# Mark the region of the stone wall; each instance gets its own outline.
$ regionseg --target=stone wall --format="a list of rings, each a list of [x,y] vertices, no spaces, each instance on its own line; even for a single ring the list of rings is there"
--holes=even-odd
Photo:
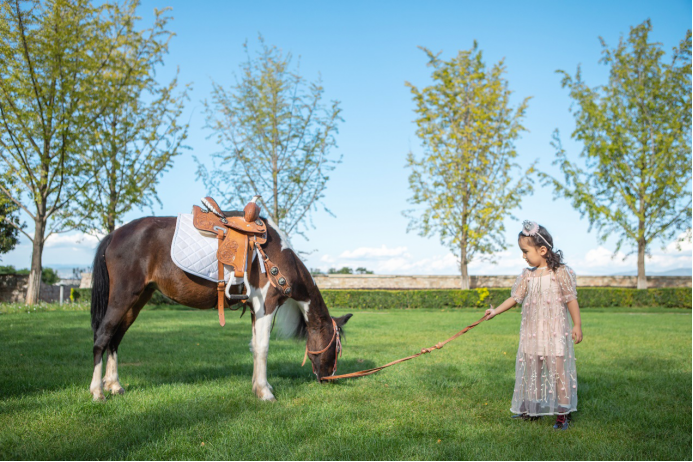
[[[391,275],[331,275],[313,276],[319,288],[326,289],[460,289],[460,276],[413,276]],[[637,288],[637,276],[577,276],[578,287],[606,287]],[[470,276],[470,288],[507,288],[513,286],[517,276]],[[666,276],[651,276],[647,278],[649,288],[679,287],[691,287],[691,277]]]
[[[0,302],[11,303],[23,303],[25,300],[29,275],[4,274],[6,275],[0,275]],[[58,302],[60,294],[60,285],[48,285],[41,282],[40,300],[46,302]],[[63,300],[69,302],[70,289],[80,287],[74,283],[73,285],[64,285]]]
[[[423,275],[419,276],[393,275],[351,275],[333,274],[329,275],[314,276],[315,281],[319,288],[326,289],[458,289],[460,285],[460,276],[431,276]],[[579,287],[612,287],[637,288],[637,276],[578,276],[577,282]],[[516,280],[516,276],[470,276],[470,282],[471,288],[504,288],[511,287]],[[649,288],[676,287],[691,287],[691,277],[652,276],[647,278]],[[91,273],[82,273],[81,288],[91,288]]]

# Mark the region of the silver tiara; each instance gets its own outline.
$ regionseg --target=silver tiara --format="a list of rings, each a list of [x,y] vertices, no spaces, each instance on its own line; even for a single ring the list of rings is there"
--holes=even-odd
[[[535,222],[530,221],[525,219],[522,224],[523,226],[521,233],[526,236],[539,236],[545,243],[548,247],[552,249],[552,245],[548,243],[546,239],[539,233],[539,225]]]

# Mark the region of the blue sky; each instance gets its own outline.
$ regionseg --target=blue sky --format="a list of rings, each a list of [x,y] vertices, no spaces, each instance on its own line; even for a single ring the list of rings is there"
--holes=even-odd
[[[422,153],[415,129],[412,97],[404,81],[423,87],[431,81],[424,54],[416,46],[424,46],[448,58],[477,41],[489,66],[504,58],[510,87],[516,102],[531,95],[525,126],[529,129],[516,144],[522,166],[539,159],[539,168],[558,176],[550,143],[552,131],[559,128],[565,149],[576,157],[581,147],[570,139],[573,123],[567,91],[561,88],[557,68],[573,73],[580,63],[585,81],[592,86],[606,82],[608,68],[599,64],[601,35],[611,47],[634,26],[650,18],[654,27],[651,38],[662,43],[666,51],[677,45],[691,26],[691,5],[690,1],[550,2],[474,2],[452,1],[408,2],[263,2],[144,0],[139,11],[145,24],[151,21],[153,8],[173,7],[171,28],[176,34],[158,77],[167,82],[179,67],[181,82],[192,82],[194,89],[183,119],[191,124],[188,143],[192,149],[176,159],[173,168],[160,179],[159,195],[164,206],[153,210],[159,216],[187,213],[207,192],[203,184],[195,179],[194,155],[211,167],[210,154],[219,150],[205,128],[201,101],[210,96],[211,80],[229,86],[244,57],[242,44],[247,39],[252,50],[258,47],[257,36],[300,59],[301,75],[313,81],[321,74],[327,100],[340,100],[344,115],[333,156],[343,155],[343,161],[331,175],[324,201],[337,217],[321,212],[313,214],[314,229],[307,231],[308,241],[294,236],[293,247],[310,253],[305,259],[307,266],[317,268],[365,266],[381,274],[458,274],[456,259],[435,237],[425,238],[406,232],[407,222],[401,212],[410,207],[405,159],[407,152]],[[634,257],[611,259],[616,239],[600,244],[584,219],[564,200],[553,200],[552,191],[537,184],[534,195],[523,198],[521,208],[509,211],[505,221],[508,250],[499,254],[497,266],[477,260],[470,265],[471,274],[516,274],[524,266],[514,240],[523,219],[532,219],[546,226],[578,274],[611,274],[636,270]],[[44,266],[59,265],[89,266],[93,256],[95,239],[74,233],[50,238],[43,253]],[[684,244],[682,252],[667,242],[654,245],[647,264],[648,273],[691,267],[691,244]],[[25,238],[16,249],[4,256],[2,264],[29,267],[31,247]],[[146,210],[129,213],[125,221],[152,213]],[[377,223],[379,230],[374,234],[358,223]]]

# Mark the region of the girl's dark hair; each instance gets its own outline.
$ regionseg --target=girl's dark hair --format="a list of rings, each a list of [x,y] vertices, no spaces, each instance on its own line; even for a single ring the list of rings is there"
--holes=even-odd
[[[535,235],[531,236],[527,236],[521,232],[518,235],[518,240],[523,237],[529,239],[529,242],[537,249],[543,246],[547,248],[547,254],[543,257],[546,259],[547,265],[552,271],[556,271],[561,266],[565,264],[563,260],[563,252],[560,250],[554,250],[553,245],[553,239],[548,230],[539,224],[539,229]],[[548,241],[549,246],[545,245]],[[540,238],[537,234],[541,234]],[[545,243],[542,237],[543,237],[546,241]]]

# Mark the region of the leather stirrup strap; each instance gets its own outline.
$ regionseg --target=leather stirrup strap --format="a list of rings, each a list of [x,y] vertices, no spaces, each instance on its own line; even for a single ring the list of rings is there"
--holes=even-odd
[[[223,263],[218,259],[218,282],[217,286],[218,296],[217,305],[220,325],[223,327],[225,324],[224,308],[225,296],[225,289],[224,268]],[[220,248],[224,236],[224,232],[220,230],[217,233],[218,245]]]

